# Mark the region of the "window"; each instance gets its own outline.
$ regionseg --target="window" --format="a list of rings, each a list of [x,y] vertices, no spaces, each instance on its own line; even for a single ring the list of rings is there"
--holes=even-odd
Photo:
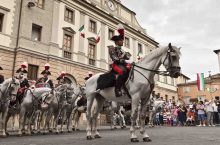
[[[34,24],[32,24],[32,40],[39,41],[41,41],[41,35],[42,27],[38,25]]]
[[[168,102],[168,95],[165,95],[165,101]]]
[[[3,24],[4,14],[0,13],[0,32],[2,32],[3,26]]]
[[[183,89],[184,93],[189,93],[190,91],[190,87],[184,87]]]
[[[44,0],[36,0],[36,6],[42,9],[44,8]]]
[[[125,37],[125,47],[130,48],[130,45],[129,38]]]
[[[66,8],[65,13],[65,15],[64,20],[71,23],[74,23],[74,11],[68,8]]]
[[[143,53],[142,46],[142,44],[138,43],[138,53]]]
[[[164,83],[167,83],[167,76],[164,76]]]
[[[110,41],[111,39],[114,35],[114,31],[115,30],[109,29],[108,38]]]
[[[29,80],[37,80],[38,69],[39,67],[35,65],[28,64],[28,76],[27,76]]]
[[[172,96],[172,101],[175,101],[175,96]]]
[[[89,64],[91,65],[95,65],[95,45],[90,43],[89,44],[89,48],[88,52]]]
[[[171,77],[171,85],[174,85],[174,78]]]
[[[89,25],[89,31],[95,33],[96,33],[96,22],[92,20],[90,20]]]
[[[64,58],[66,58],[71,59],[72,57],[72,36],[68,35],[69,34],[64,34],[63,43],[63,54]]]

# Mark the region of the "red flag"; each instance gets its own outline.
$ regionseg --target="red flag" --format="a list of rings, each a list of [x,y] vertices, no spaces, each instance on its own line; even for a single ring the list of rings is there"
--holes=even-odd
[[[84,38],[85,38],[85,33],[80,33],[80,36]]]
[[[96,43],[99,43],[100,40],[100,36],[97,36],[96,39]]]

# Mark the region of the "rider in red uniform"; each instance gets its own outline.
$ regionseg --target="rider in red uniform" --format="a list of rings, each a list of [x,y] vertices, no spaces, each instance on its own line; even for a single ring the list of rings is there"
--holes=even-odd
[[[40,73],[44,76],[38,80],[36,84],[36,85],[40,83],[50,84],[49,85],[49,87],[53,89],[54,87],[52,80],[50,80],[48,76],[51,75],[50,71],[49,70],[50,66],[49,63],[46,63],[45,66],[45,70]]]
[[[129,70],[127,67],[126,59],[127,60],[129,60],[130,56],[130,54],[129,53],[122,50],[123,43],[124,39],[124,30],[123,28],[119,28],[118,31],[120,35],[116,35],[111,38],[115,43],[116,46],[109,49],[109,54],[113,62],[112,67],[113,71],[117,73],[118,75],[117,79],[116,77],[115,91],[116,97],[118,97],[122,96],[122,93],[121,88],[124,83],[126,80]]]
[[[65,82],[65,78],[66,72],[62,71],[58,78],[55,80],[58,80],[58,85],[66,83]]]

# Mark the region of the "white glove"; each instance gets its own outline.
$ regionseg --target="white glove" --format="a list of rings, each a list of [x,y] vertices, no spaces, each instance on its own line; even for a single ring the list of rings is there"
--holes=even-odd
[[[131,64],[133,62],[130,60],[125,60],[126,63]]]

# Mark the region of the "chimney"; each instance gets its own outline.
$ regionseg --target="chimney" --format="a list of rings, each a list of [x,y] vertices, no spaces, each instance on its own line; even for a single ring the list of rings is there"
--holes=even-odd
[[[213,51],[217,54],[218,57],[219,69],[220,72],[220,49],[216,50]]]

